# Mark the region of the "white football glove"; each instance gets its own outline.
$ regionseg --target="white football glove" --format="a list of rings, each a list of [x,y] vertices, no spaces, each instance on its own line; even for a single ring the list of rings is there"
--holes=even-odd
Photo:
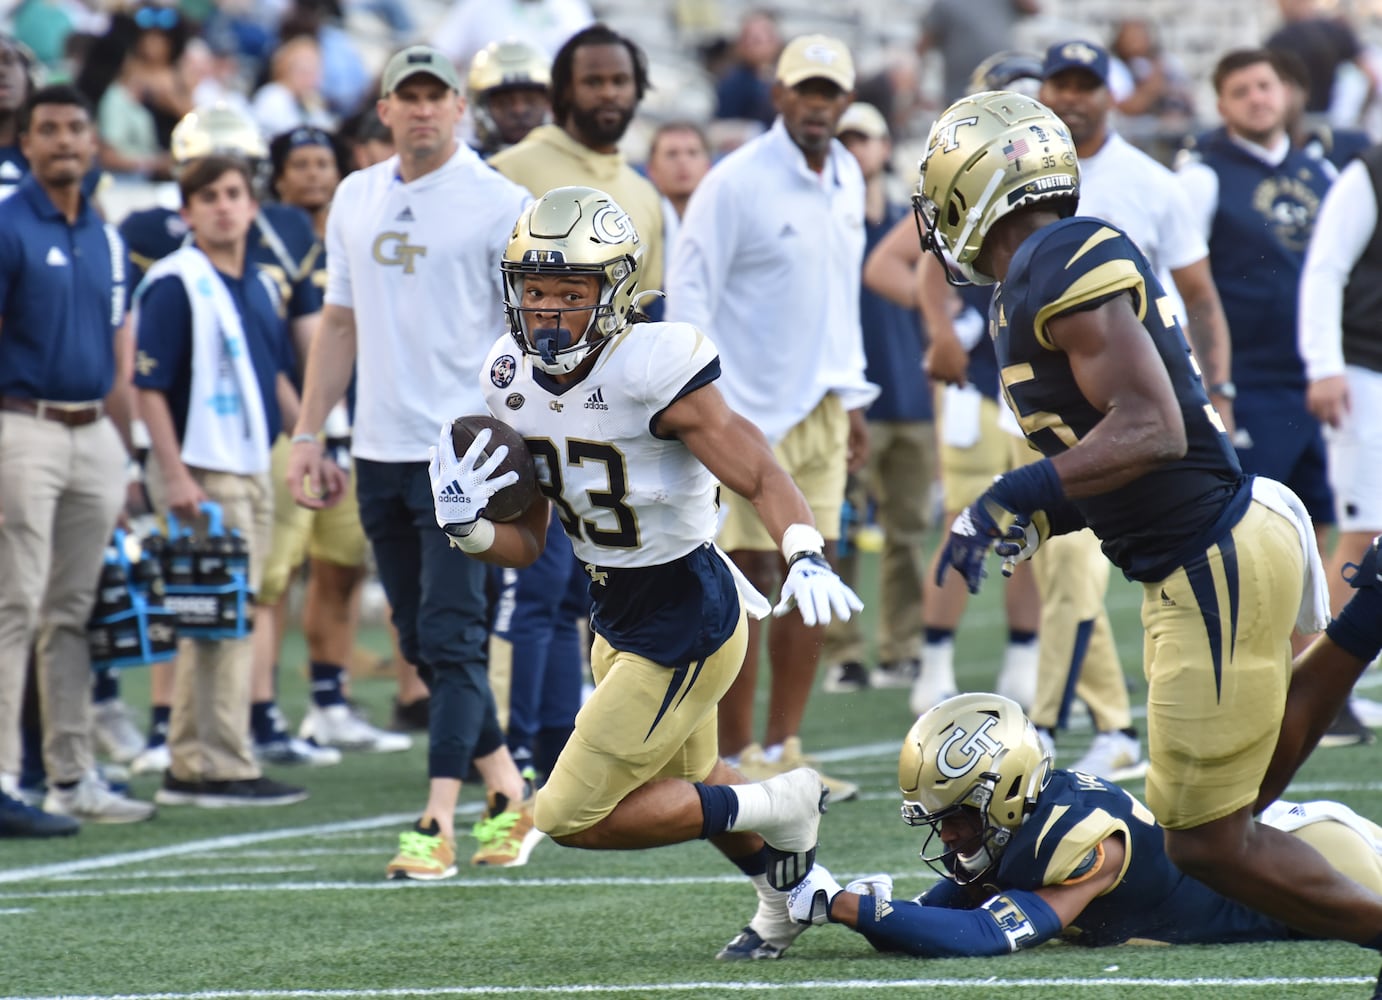
[[[779,603],[772,609],[775,617],[786,616],[795,606],[807,626],[827,625],[834,619],[846,621],[855,613],[863,609],[863,603],[850,587],[845,584],[831,568],[823,555],[817,552],[810,552],[797,556],[791,563],[782,587]]]
[[[845,886],[845,891],[858,895],[866,895],[885,900],[891,900],[893,892],[893,880],[890,874],[884,873],[863,876],[853,880]]]
[[[470,534],[489,501],[498,491],[518,481],[518,473],[512,470],[495,478],[490,478],[509,453],[506,445],[499,446],[482,465],[477,465],[492,434],[487,428],[478,433],[463,456],[455,458],[450,423],[442,426],[438,444],[429,449],[429,475],[432,487],[436,519],[440,527],[449,534],[463,536]]]
[[[828,871],[819,864],[815,864],[806,875],[791,891],[788,898],[789,913],[796,922],[802,924],[824,924],[830,922],[829,911],[831,902],[843,889]]]

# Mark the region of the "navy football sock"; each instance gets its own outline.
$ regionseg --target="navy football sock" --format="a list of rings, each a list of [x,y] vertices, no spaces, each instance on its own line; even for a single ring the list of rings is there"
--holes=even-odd
[[[312,661],[310,665],[311,694],[314,704],[323,708],[345,703],[344,686],[345,669],[341,665],[326,662]]]
[[[703,815],[703,821],[700,839],[706,839],[728,831],[738,815],[739,800],[729,786],[721,785],[708,785],[698,782],[693,785],[700,796]]]

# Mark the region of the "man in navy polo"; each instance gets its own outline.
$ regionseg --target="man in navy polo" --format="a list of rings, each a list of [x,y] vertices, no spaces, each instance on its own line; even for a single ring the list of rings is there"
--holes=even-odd
[[[116,364],[129,359],[124,246],[114,229],[103,224],[83,192],[82,181],[92,164],[97,142],[89,106],[78,90],[63,86],[40,89],[25,102],[19,126],[21,150],[33,171],[0,206],[0,519],[0,778],[9,783],[19,768],[19,716],[28,651],[37,638],[38,680],[45,723],[44,758],[50,785],[46,811],[99,822],[130,822],[150,818],[154,807],[113,794],[96,773],[92,756],[89,652],[86,631],[107,542],[124,500],[129,414],[128,381]]]

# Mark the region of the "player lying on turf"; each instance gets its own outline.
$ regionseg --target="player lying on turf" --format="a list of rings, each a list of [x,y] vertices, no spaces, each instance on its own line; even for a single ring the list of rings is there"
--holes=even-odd
[[[1215,943],[1302,938],[1288,926],[1221,895],[1176,868],[1166,855],[1162,831],[1147,806],[1123,789],[1091,774],[1055,769],[1034,728],[1015,701],[980,692],[950,698],[920,717],[907,734],[898,762],[904,822],[931,828],[921,856],[944,879],[914,901],[891,900],[892,882],[888,875],[867,876],[844,889],[818,863],[790,895],[792,916],[813,923],[839,922],[856,929],[878,949],[928,957],[997,955],[1032,947],[1059,936],[1080,944],[1100,947],[1140,939],[1169,943]],[[1260,820],[1309,842],[1339,870],[1376,891],[1382,891],[1382,828],[1335,802],[1274,803]]]
[[[449,427],[444,428],[431,466],[438,522],[464,551],[495,565],[524,568],[539,556],[552,506],[591,579],[594,690],[535,805],[536,826],[562,845],[592,849],[634,849],[708,838],[752,880],[760,899],[756,915],[719,958],[778,958],[802,929],[787,913],[783,891],[810,867],[825,793],[815,772],[803,767],[752,785],[717,757],[716,705],[739,671],[746,643],[746,608],[761,618],[769,604],[741,579],[711,540],[716,532],[716,481],[752,501],[790,565],[775,615],[797,609],[809,626],[848,617],[863,606],[828,566],[810,509],[758,430],[729,409],[715,386],[720,364],[715,346],[702,332],[687,324],[636,322],[635,303],[643,247],[629,217],[605,193],[584,187],[549,191],[520,216],[501,263],[510,333],[496,343],[480,372],[488,409],[522,435],[536,463],[542,494],[514,522],[496,523],[482,515],[491,497],[513,480],[485,450],[491,434],[482,430],[458,460]]]

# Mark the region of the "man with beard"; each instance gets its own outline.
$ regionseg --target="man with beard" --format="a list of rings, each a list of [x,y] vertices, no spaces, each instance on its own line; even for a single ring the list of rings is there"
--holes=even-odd
[[[477,153],[486,158],[523,140],[533,129],[547,121],[551,112],[549,92],[550,72],[547,55],[530,44],[512,39],[490,43],[477,54],[471,64],[467,80],[469,106],[474,125]]]
[[[551,71],[551,99],[554,124],[535,127],[522,142],[493,156],[488,163],[506,177],[530,190],[535,198],[558,186],[589,186],[608,193],[630,216],[645,246],[646,288],[663,288],[664,236],[661,199],[654,185],[630,167],[617,147],[649,85],[646,57],[637,44],[600,23],[574,34],[555,55]]]
[[[859,471],[867,459],[868,438],[864,413],[879,391],[866,380],[859,300],[865,240],[865,185],[858,162],[835,137],[839,121],[853,99],[855,75],[850,51],[836,38],[811,34],[790,41],[778,61],[773,95],[780,116],[768,132],[731,153],[709,172],[689,201],[667,281],[669,318],[712,333],[723,358],[722,390],[732,406],[762,430],[807,499],[833,559],[839,532],[847,471]],[[754,697],[757,680],[758,625],[751,623],[744,667],[719,708],[720,751],[753,781],[802,764],[800,730],[819,659],[822,638],[814,623],[785,617],[773,624],[769,644],[772,674],[766,732],[761,744],[753,742]],[[777,546],[746,499],[722,489],[721,502],[729,509],[717,541],[760,592],[770,592],[787,569]],[[824,777],[836,802],[856,796],[856,785]]]

